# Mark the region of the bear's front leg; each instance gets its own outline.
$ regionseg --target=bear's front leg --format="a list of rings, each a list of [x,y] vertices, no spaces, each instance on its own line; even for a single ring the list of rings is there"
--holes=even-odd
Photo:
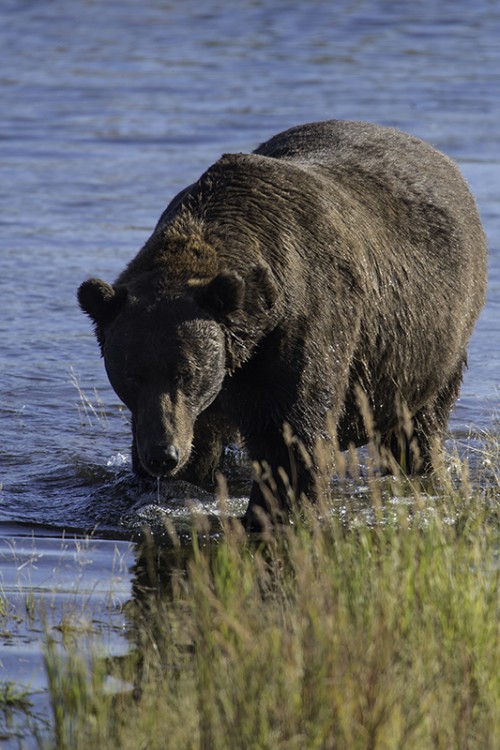
[[[254,465],[255,474],[251,489],[249,503],[244,519],[245,527],[250,530],[262,530],[267,516],[272,523],[286,523],[291,511],[295,504],[306,498],[311,501],[315,501],[316,491],[316,480],[314,468],[308,454],[307,448],[291,438],[284,438],[282,430],[267,430],[263,434],[246,437],[247,448]]]

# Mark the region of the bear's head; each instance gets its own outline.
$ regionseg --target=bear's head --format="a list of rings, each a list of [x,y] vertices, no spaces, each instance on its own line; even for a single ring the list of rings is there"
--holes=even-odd
[[[207,283],[195,285],[175,294],[146,295],[119,285],[113,286],[98,279],[91,279],[83,283],[78,290],[79,305],[93,322],[109,379],[116,393],[132,413],[136,454],[143,468],[152,476],[173,476],[189,461],[195,420],[215,399],[221,390],[224,379],[234,367],[230,354],[231,323],[245,318],[245,281],[235,271],[222,271]],[[261,272],[253,275],[252,280],[263,276]]]

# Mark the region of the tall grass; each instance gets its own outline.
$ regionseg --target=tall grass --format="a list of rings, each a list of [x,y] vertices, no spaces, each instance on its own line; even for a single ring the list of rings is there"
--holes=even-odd
[[[134,683],[134,690],[113,695],[105,685],[110,666],[97,655],[83,673],[81,657],[70,653],[64,663],[48,648],[47,659],[51,685],[57,748],[160,748],[292,750],[307,748],[409,750],[500,747],[500,682],[499,451],[492,447],[488,470],[495,466],[495,481],[487,487],[472,487],[464,466],[458,491],[447,485],[433,501],[407,482],[403,489],[412,495],[404,505],[374,489],[372,524],[353,513],[331,513],[327,508],[305,507],[289,526],[256,541],[247,537],[238,523],[226,518],[222,534],[215,539],[194,523],[192,542],[187,548],[180,545],[173,531],[173,546],[162,554],[146,542],[137,557],[134,600],[130,612],[130,635],[135,651],[126,664],[115,668],[116,677]]]

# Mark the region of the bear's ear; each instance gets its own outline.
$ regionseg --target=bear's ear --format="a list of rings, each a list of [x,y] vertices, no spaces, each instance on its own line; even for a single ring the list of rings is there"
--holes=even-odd
[[[217,317],[223,317],[241,308],[243,304],[245,289],[245,284],[240,275],[233,271],[222,271],[205,287],[201,293],[201,301],[202,306],[209,310]]]
[[[258,305],[263,311],[268,311],[273,307],[279,296],[279,291],[270,269],[268,265],[259,264],[254,266],[251,270],[247,280],[247,300],[251,300],[253,310]]]
[[[77,296],[80,307],[90,317],[94,324],[96,335],[102,347],[104,337],[104,329],[114,318],[124,303],[127,295],[127,291],[125,287],[120,287],[116,288],[105,282],[98,279],[89,279],[81,284],[78,290]]]

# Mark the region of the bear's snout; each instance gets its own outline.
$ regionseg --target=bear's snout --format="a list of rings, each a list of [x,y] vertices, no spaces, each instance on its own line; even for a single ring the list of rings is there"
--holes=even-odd
[[[146,452],[144,458],[145,467],[148,472],[154,476],[159,477],[171,474],[177,467],[179,463],[179,450],[174,444],[166,443],[151,446]]]

